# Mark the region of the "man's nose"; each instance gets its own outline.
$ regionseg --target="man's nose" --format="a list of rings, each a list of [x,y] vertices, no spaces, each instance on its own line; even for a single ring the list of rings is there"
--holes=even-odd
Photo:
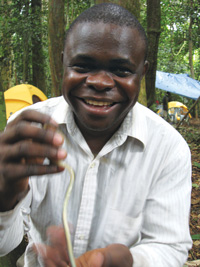
[[[114,87],[115,85],[115,83],[111,75],[105,71],[98,71],[100,72],[93,73],[89,75],[88,76],[86,80],[86,84],[90,87],[91,87],[96,90],[108,90]]]

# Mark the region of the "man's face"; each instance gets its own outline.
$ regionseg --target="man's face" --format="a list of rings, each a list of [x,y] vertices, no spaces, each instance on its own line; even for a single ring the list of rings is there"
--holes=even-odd
[[[139,94],[140,82],[147,69],[147,63],[144,63],[144,44],[137,30],[126,27],[122,27],[112,24],[108,24],[100,23],[96,24],[90,23],[82,23],[76,25],[68,37],[67,43],[65,47],[64,56],[63,94],[65,99],[71,107],[74,113],[76,122],[80,129],[85,133],[98,133],[103,134],[107,132],[114,133],[130,110],[136,102]]]

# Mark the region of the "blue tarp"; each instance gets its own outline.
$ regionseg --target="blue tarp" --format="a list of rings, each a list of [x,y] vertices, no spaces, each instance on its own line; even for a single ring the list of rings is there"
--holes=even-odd
[[[156,73],[156,88],[164,90],[173,93],[196,100],[200,95],[200,82],[191,78],[190,78],[188,74],[174,74],[158,71]]]

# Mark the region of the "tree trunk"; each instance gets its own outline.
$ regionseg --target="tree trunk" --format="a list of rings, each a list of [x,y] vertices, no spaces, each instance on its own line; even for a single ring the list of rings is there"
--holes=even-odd
[[[4,92],[1,80],[0,82],[0,132],[3,131],[6,125],[6,112],[5,105],[4,96]],[[0,75],[1,77],[1,72]]]
[[[190,68],[191,78],[195,79],[194,71],[193,60],[193,48],[192,33],[193,19],[192,15],[193,5],[193,0],[190,0],[190,20],[188,32],[189,36],[189,62]]]
[[[12,73],[11,68],[11,50],[12,52],[11,45],[11,36],[9,26],[10,10],[8,9],[9,3],[9,1],[5,0],[3,0],[2,3],[1,10],[1,14],[0,14],[2,19],[0,21],[1,36],[0,43],[1,50],[0,59],[0,130],[1,132],[4,128],[6,124],[6,114],[4,96],[4,91],[6,91],[11,85],[10,80],[11,82],[11,77]]]
[[[192,34],[193,18],[192,14],[193,10],[193,0],[189,0],[190,12],[190,21],[188,31],[189,41],[188,39],[189,56],[189,60],[190,72],[191,78],[195,79],[194,69],[193,60],[193,45]],[[196,105],[192,115],[196,118],[198,118],[198,105]]]
[[[25,31],[23,35],[23,83],[24,83],[28,82],[29,78],[29,42],[30,34],[28,30]],[[25,0],[24,3],[24,21],[29,20],[29,0]]]
[[[140,91],[138,99],[138,102],[145,106],[147,106],[147,101],[146,90],[146,86],[145,77],[144,77],[141,82]]]
[[[42,5],[41,0],[33,0],[35,1],[31,1],[32,21],[32,27],[34,30],[32,36],[32,75],[33,85],[37,87],[45,93],[47,93],[46,90],[46,79],[44,67],[45,66],[44,59],[42,43],[42,34],[41,13],[41,9]]]
[[[61,89],[62,79],[63,69],[61,57],[61,54],[63,50],[64,38],[64,0],[49,0],[49,14],[48,23],[49,45],[49,51],[50,65],[52,81],[52,89],[51,96],[57,96],[61,95]]]
[[[11,78],[10,67],[9,53],[7,54],[5,50],[4,57],[0,59],[0,132],[1,130],[2,132],[6,125],[6,110],[4,97],[4,93],[10,86],[10,82],[9,82]],[[6,47],[6,51],[8,48],[9,47]]]
[[[147,0],[147,32],[149,45],[148,58],[147,58],[150,64],[148,73],[146,75],[146,82],[147,104],[149,108],[155,101],[155,82],[156,78],[157,60],[157,54],[158,50],[159,38],[161,31],[161,13],[160,0]]]
[[[119,4],[125,8],[130,12],[140,21],[140,0],[129,0],[123,1],[125,0],[119,0]],[[143,79],[141,83],[140,91],[138,101],[142,104],[146,106],[147,106],[146,91],[146,86],[145,79]]]

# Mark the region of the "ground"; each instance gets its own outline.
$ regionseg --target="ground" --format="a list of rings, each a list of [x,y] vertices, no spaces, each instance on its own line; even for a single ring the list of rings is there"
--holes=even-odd
[[[189,257],[188,260],[190,261],[194,261],[200,259],[200,119],[191,119],[189,125],[186,125],[182,126],[178,129],[187,142],[191,150],[192,158],[192,194],[191,203],[190,224],[190,231],[193,238],[193,246],[189,253]],[[200,262],[195,265],[192,266],[200,266]]]

